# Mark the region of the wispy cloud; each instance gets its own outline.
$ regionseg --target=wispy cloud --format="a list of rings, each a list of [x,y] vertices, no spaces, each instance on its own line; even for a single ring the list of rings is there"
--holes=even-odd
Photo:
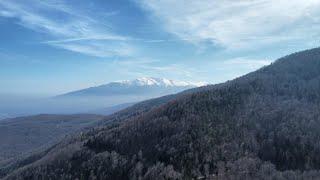
[[[58,0],[54,1],[48,0],[49,1],[33,0],[28,1],[10,0],[0,1],[0,16],[8,18],[12,18],[20,25],[33,30],[50,35],[52,39],[44,42],[42,42],[55,47],[94,56],[102,57],[119,56],[129,56],[133,51],[133,47],[126,40],[129,38],[116,34],[110,30],[110,25],[106,25],[105,23],[101,23],[99,18],[93,17],[89,14],[76,7],[69,6],[66,1]],[[113,16],[116,12],[110,12]]]
[[[192,42],[198,42],[209,41],[217,45],[230,49],[256,48],[277,43],[288,43],[286,44],[305,43],[312,41],[320,34],[320,1],[316,0],[244,0],[240,1],[230,0],[203,0],[199,1],[189,0],[143,0],[138,2],[143,7],[151,12],[157,20],[163,24],[166,30],[176,35],[181,39]]]
[[[65,39],[57,40],[51,40],[43,42],[44,43],[49,43],[47,44],[53,43],[51,44],[58,43],[65,43],[81,41],[98,40],[102,40],[119,41],[128,41],[129,39],[125,37],[121,36],[111,35],[104,35],[102,36],[93,36],[74,38]]]

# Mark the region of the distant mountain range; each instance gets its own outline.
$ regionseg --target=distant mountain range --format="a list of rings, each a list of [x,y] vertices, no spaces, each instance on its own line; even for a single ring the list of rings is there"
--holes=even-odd
[[[206,84],[200,82],[196,83],[192,83],[161,78],[142,77],[137,79],[112,82],[102,85],[79,90],[56,96],[47,98],[37,98],[3,97],[0,106],[0,119],[39,114],[64,114],[87,113],[94,113],[106,115],[115,112],[135,103],[148,99],[160,97],[165,95],[178,93],[184,90],[197,87]]]
[[[188,82],[171,80],[163,78],[142,77],[137,79],[131,80],[126,80],[117,82],[113,82],[106,84],[98,86],[75,91],[71,92],[58,96],[59,97],[89,97],[102,96],[106,97],[115,96],[121,96],[123,95],[128,96],[132,95],[145,96],[158,96],[166,95],[179,92],[184,90],[201,86],[206,85],[206,83],[199,82],[197,83],[192,83]]]

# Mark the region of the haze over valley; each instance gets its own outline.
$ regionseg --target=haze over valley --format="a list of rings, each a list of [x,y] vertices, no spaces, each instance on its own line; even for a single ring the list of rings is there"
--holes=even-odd
[[[59,95],[50,97],[28,97],[20,96],[16,97],[12,96],[7,96],[1,97],[2,103],[0,106],[0,119],[5,119],[5,118],[29,115],[44,114],[64,114],[87,113],[92,113],[105,115],[110,114],[140,101],[180,92],[184,90],[200,86],[207,85],[203,82],[191,83],[187,82],[170,80],[162,78],[157,78],[144,77],[133,80],[127,80],[116,82],[111,82],[106,84],[75,91],[74,91]]]

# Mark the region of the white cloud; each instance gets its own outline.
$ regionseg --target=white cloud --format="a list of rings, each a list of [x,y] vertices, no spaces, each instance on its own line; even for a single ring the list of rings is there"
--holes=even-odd
[[[30,29],[50,35],[55,40],[50,40],[43,42],[49,45],[60,48],[93,56],[101,57],[120,56],[128,56],[133,53],[133,49],[130,44],[125,41],[129,38],[111,32],[107,26],[91,15],[83,12],[76,7],[68,6],[67,1],[57,0],[53,1],[49,0],[48,1],[34,0],[26,1],[10,0],[4,1],[0,1],[0,16],[8,18],[15,18],[18,24]]]
[[[150,11],[164,26],[166,30],[176,35],[183,40],[194,42],[209,41],[220,46],[231,49],[256,48],[283,42],[291,44],[301,42],[306,43],[310,41],[314,41],[314,37],[318,37],[320,30],[319,20],[320,16],[320,0],[243,0],[239,1],[233,0],[174,0],[143,0],[139,2],[141,6]]]

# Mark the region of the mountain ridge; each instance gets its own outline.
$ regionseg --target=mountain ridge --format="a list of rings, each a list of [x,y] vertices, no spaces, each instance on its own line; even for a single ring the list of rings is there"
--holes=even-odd
[[[56,97],[89,96],[104,96],[125,95],[129,95],[152,94],[158,94],[163,95],[175,93],[188,89],[206,85],[206,83],[202,82],[193,83],[189,82],[171,80],[163,78],[145,77],[141,77],[143,78],[139,78],[132,80],[127,80],[111,82],[106,84],[101,85],[87,88],[70,92],[65,94],[59,95]]]

